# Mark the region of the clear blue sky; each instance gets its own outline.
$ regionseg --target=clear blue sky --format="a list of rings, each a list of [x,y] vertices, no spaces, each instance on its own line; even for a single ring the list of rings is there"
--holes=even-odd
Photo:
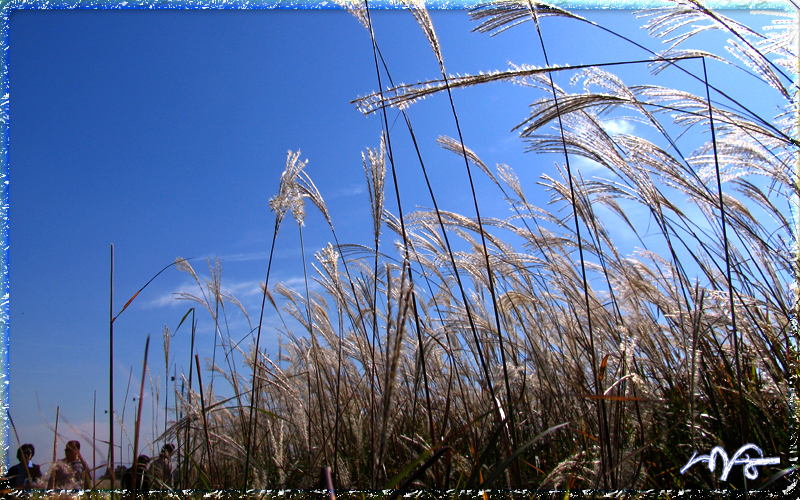
[[[60,407],[59,431],[65,439],[80,438],[88,452],[95,392],[98,439],[107,439],[110,243],[115,245],[115,314],[144,283],[177,257],[189,257],[200,277],[208,276],[205,259],[221,257],[223,287],[241,300],[256,323],[260,305],[259,281],[264,280],[274,221],[267,202],[276,193],[288,150],[301,149],[309,174],[323,193],[341,242],[370,244],[371,222],[360,153],[379,144],[381,125],[378,115],[362,116],[349,101],[378,89],[367,31],[345,11],[286,11],[15,10],[10,17],[9,42],[10,122],[9,128],[10,408],[21,442],[35,443],[37,464],[51,462],[56,406]],[[131,438],[145,338],[151,334],[149,362],[154,384],[159,381],[162,407],[165,378],[161,331],[166,324],[173,331],[192,303],[173,300],[177,291],[200,292],[189,275],[171,268],[155,280],[115,322],[115,402]],[[497,84],[453,92],[466,143],[489,165],[506,162],[516,169],[534,202],[547,203],[535,181],[542,172],[553,171],[553,158],[545,161],[523,153],[524,144],[509,130],[525,118],[535,94],[518,86]],[[508,62],[544,65],[532,25],[521,27],[494,38],[475,33],[465,11],[433,11],[432,15],[449,73],[466,73],[507,68]],[[409,111],[444,209],[472,215],[462,161],[435,145],[436,136],[456,134],[444,94],[414,105]],[[374,12],[376,34],[395,81],[409,83],[438,77],[438,67],[424,36],[408,12]],[[547,18],[543,24],[551,61],[564,65],[647,58],[645,54],[576,22]],[[430,207],[410,144],[397,121],[396,153],[404,208]],[[288,217],[279,238],[270,282],[285,281],[298,287],[302,278],[297,229]],[[655,49],[662,48],[646,36],[630,12],[581,11],[602,24],[631,34]],[[307,259],[332,239],[324,221],[310,205],[304,233]],[[189,328],[184,324],[171,342],[170,372],[189,372]],[[199,310],[197,346],[201,358],[211,357],[214,327],[208,314]],[[479,200],[490,216],[508,215],[498,193],[487,187]],[[262,348],[277,352],[276,316],[267,310]],[[229,304],[228,319],[233,339],[247,337],[245,318]],[[153,421],[148,381],[145,423]],[[107,446],[98,444],[97,465],[105,461]],[[625,68],[623,74],[644,75],[644,68]],[[721,68],[713,76],[722,85],[727,77]],[[390,194],[386,207],[396,214],[396,202]],[[10,434],[11,464],[18,444]],[[127,437],[122,440],[124,459],[130,456]],[[163,428],[163,407],[157,415],[159,433]],[[145,425],[145,438],[152,439],[152,429]],[[123,402],[131,370],[130,394]]]

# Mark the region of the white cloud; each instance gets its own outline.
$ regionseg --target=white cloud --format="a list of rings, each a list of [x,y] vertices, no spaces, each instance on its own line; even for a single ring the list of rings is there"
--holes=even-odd
[[[261,296],[262,292],[260,285],[260,281],[256,280],[249,281],[245,281],[236,283],[224,283],[223,281],[222,287],[224,291],[228,292],[236,297],[243,297],[256,295]]]
[[[305,292],[305,281],[304,277],[300,276],[299,277],[295,277],[284,280],[280,282],[288,288],[293,289],[302,293],[303,295]],[[308,282],[308,286],[310,291],[321,291],[321,287],[316,281],[312,279],[312,276],[309,276]]]
[[[570,155],[570,167],[579,170],[583,173],[593,173],[602,171],[607,169],[603,166],[596,162],[585,157],[576,155]]]
[[[189,281],[187,280],[172,291],[161,295],[152,300],[141,303],[141,307],[145,309],[153,309],[167,307],[173,307],[178,305],[176,298],[176,294],[183,293],[187,293],[197,295],[199,292],[197,285],[194,281]]]
[[[602,125],[604,130],[608,133],[612,135],[617,134],[632,134],[634,131],[634,125],[631,121],[622,119],[612,119],[608,120],[605,120]]]

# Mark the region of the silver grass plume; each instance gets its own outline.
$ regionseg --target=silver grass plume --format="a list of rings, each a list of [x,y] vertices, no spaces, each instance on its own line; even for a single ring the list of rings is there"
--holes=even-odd
[[[334,3],[344,8],[348,12],[354,16],[363,27],[369,30],[369,21],[366,10],[366,6],[363,0],[333,0]]]
[[[374,150],[367,148],[367,155],[362,154],[362,161],[367,180],[367,185],[370,203],[372,210],[374,236],[377,245],[381,230],[381,223],[385,199],[385,191],[384,193],[386,168],[385,163],[386,156],[385,145],[385,136],[382,135],[379,148]]]
[[[791,83],[790,78],[773,62],[767,58],[767,54],[761,50],[767,37],[733,20],[722,15],[718,11],[709,9],[698,0],[673,0],[673,7],[641,12],[639,17],[651,17],[650,21],[644,26],[653,38],[666,38],[663,42],[672,44],[667,52],[674,50],[678,45],[699,33],[710,30],[720,30],[732,35],[734,39],[729,39],[726,50],[753,70],[764,82],[780,91],[789,100],[791,92],[780,82],[778,73]],[[784,55],[793,53],[790,43],[782,47],[772,44],[765,45],[773,52],[779,51]],[[687,25],[691,28],[686,31],[678,32]]]
[[[544,68],[523,65],[504,71],[498,71],[482,72],[476,75],[463,74],[448,75],[447,80],[437,79],[411,84],[401,84],[383,93],[377,92],[352,101],[360,112],[367,114],[375,112],[385,107],[396,107],[400,109],[404,109],[416,101],[446,89],[464,87],[498,81],[515,81],[522,78],[538,74],[543,74],[554,71],[561,71],[573,69],[568,66],[555,66]]]
[[[187,260],[180,257],[176,257],[175,262],[176,268],[180,271],[187,272],[192,275],[195,280],[199,282],[199,280],[191,265]]]
[[[215,304],[219,304],[222,302],[221,281],[221,262],[219,257],[215,257],[215,262],[213,268],[209,258],[207,262],[211,279],[205,279],[206,287],[210,295],[214,297]],[[214,316],[216,319],[216,310]],[[220,328],[218,324],[216,328]]]
[[[215,312],[209,303],[205,296],[205,289],[201,283],[198,276],[191,265],[184,259],[177,258],[176,261],[176,268],[180,271],[189,273],[194,279],[203,294],[203,299],[187,292],[177,292],[173,293],[177,299],[184,300],[190,300],[200,304],[211,314],[212,318],[216,319]],[[206,278],[206,286],[208,286],[208,281]]]
[[[399,0],[400,3],[410,9],[415,19],[423,30],[424,33],[430,44],[440,66],[443,67],[443,59],[440,46],[432,22],[425,6],[425,0]]]
[[[165,373],[168,374],[169,372],[169,359],[170,343],[171,335],[169,327],[165,324],[163,328],[162,335],[163,346],[165,361],[166,369]]]
[[[437,143],[445,149],[463,157],[466,153],[466,158],[475,165],[488,177],[496,184],[497,180],[489,169],[481,159],[470,149],[463,145],[456,139],[446,136],[441,136],[437,139]]]
[[[225,300],[233,304],[239,308],[244,315],[247,320],[249,326],[251,327],[251,321],[248,313],[243,304],[233,295],[229,292],[223,292],[221,295]]]
[[[771,25],[764,27],[766,37],[757,42],[757,49],[765,55],[770,54],[774,54],[781,57],[774,62],[789,71],[796,71],[797,59],[796,46],[796,42],[798,34],[798,27],[796,21],[796,13],[789,11],[785,12],[775,11],[769,11],[770,15],[784,19],[773,19]],[[754,14],[763,14],[766,12],[760,11],[753,11]]]
[[[671,7],[639,11],[638,17],[649,17],[650,19],[643,27],[652,37],[664,39],[664,43],[670,43],[673,48],[701,32],[713,29],[719,29],[728,31],[739,36],[747,36],[764,37],[751,29],[724,16],[715,11],[713,12],[694,0],[673,0]],[[683,33],[676,32],[687,25],[692,29]],[[692,24],[703,20],[705,24]]]
[[[473,29],[473,32],[488,33],[494,36],[525,22],[532,20],[531,11],[531,5],[535,9],[536,15],[541,18],[550,16],[565,17],[582,21],[586,20],[572,13],[555,6],[539,2],[531,2],[531,0],[497,0],[476,5],[470,9],[469,13],[471,20],[482,21],[478,27]]]
[[[270,209],[276,213],[276,225],[280,225],[287,211],[291,211],[293,216],[298,223],[302,226],[305,215],[304,201],[303,198],[307,196],[301,189],[298,180],[308,160],[304,161],[299,160],[301,153],[299,149],[295,154],[291,150],[287,152],[286,168],[281,175],[279,191],[277,195],[269,200]]]
[[[170,337],[169,328],[167,325],[164,325],[164,330],[162,333],[162,338],[164,345],[164,360],[167,364],[167,372],[169,372],[169,341]]]
[[[324,277],[326,273],[331,278],[330,287],[326,287],[338,300],[341,300],[342,293],[338,267],[338,262],[340,255],[330,242],[324,248],[317,252],[314,256],[319,261],[322,266],[324,273],[314,266],[320,276],[321,284],[325,286]]]
[[[297,185],[300,195],[304,198],[308,198],[320,211],[328,223],[331,229],[333,229],[333,223],[324,201],[318,189],[306,172],[301,172],[297,179]]]

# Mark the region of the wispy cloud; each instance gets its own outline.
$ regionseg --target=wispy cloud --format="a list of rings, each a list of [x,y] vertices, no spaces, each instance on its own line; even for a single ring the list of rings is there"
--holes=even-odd
[[[265,252],[259,252],[243,253],[224,255],[219,257],[221,261],[226,262],[239,262],[256,261],[267,260],[269,257],[269,253],[264,251]]]
[[[234,296],[251,316],[250,320],[261,309],[263,293],[260,284],[260,280],[230,280],[222,279],[222,291]],[[203,294],[194,280],[189,279],[184,281],[174,288],[147,302],[143,302],[140,307],[151,309],[157,309],[166,308],[171,309],[187,307],[187,300],[178,300],[181,293],[203,298]],[[232,332],[236,331],[236,342],[247,335],[248,329],[247,323],[243,316],[239,318],[238,307],[226,300],[227,304],[226,309],[229,315],[226,319],[227,328]],[[281,279],[271,280],[270,289],[279,281],[286,287],[297,291],[301,296],[305,297],[305,277],[296,275]],[[320,293],[324,292],[323,287],[313,279],[313,275],[309,275],[308,283],[309,291]],[[283,301],[281,296],[274,296],[279,304]],[[280,323],[275,319],[273,328]],[[201,282],[204,277],[200,275]]]
[[[153,299],[148,301],[142,302],[139,306],[145,309],[154,309],[175,306],[177,301],[175,300],[176,294],[184,293],[197,294],[198,292],[197,284],[195,282],[187,280],[176,288],[169,292],[164,293]]]
[[[181,306],[181,301],[177,300],[180,294],[188,294],[197,296],[201,296],[202,292],[198,289],[197,283],[187,280],[171,291],[163,294],[149,301],[142,304],[142,308],[153,309],[167,307],[176,307]],[[240,299],[262,294],[258,280],[239,281],[241,282],[223,280],[222,285],[222,291],[227,292]]]
[[[353,184],[341,187],[332,191],[329,196],[333,198],[347,197],[360,195],[366,192],[366,187],[362,184]]]
[[[237,297],[241,296],[244,297],[256,295],[262,295],[262,291],[260,285],[260,281],[256,280],[252,280],[248,281],[244,281],[236,283],[223,283],[222,289]]]
[[[192,262],[205,262],[207,259],[213,262],[215,258],[219,258],[222,263],[259,261],[268,261],[270,253],[266,251],[260,251],[256,252],[247,252],[227,254],[222,255],[216,254],[209,254],[193,260]],[[276,251],[273,258],[292,257],[296,256],[296,252],[289,250],[282,250],[280,251]],[[266,243],[270,243],[268,239]]]
[[[305,288],[305,280],[303,276],[299,276],[279,281],[288,288],[300,291],[304,294]],[[312,279],[312,276],[309,276],[308,285],[310,291],[321,291],[322,287],[316,281]]]

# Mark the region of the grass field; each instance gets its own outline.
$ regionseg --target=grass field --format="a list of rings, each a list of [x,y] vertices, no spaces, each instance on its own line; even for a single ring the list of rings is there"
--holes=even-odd
[[[655,39],[685,34],[661,54],[652,54],[655,73],[677,63],[709,94],[622,82],[610,68],[517,67],[473,76],[451,76],[428,13],[416,2],[407,2],[443,71],[437,80],[395,87],[382,71],[381,92],[357,100],[358,109],[388,123],[385,113],[411,108],[424,96],[447,100],[451,89],[501,82],[529,87],[534,96],[528,117],[517,129],[527,149],[556,163],[534,188],[549,195],[548,206],[534,206],[511,165],[488,166],[457,137],[440,137],[439,144],[464,161],[461,175],[488,180],[508,209],[506,217],[483,216],[476,198],[469,214],[438,210],[433,188],[429,210],[396,205],[393,135],[415,133],[406,113],[362,155],[370,206],[356,207],[372,214],[373,245],[340,243],[323,199],[327,186],[315,186],[300,151],[290,151],[271,209],[275,212],[274,238],[298,236],[305,285],[296,289],[264,279],[264,308],[282,315],[281,346],[277,356],[261,349],[263,311],[247,311],[254,340],[249,346],[234,342],[248,333],[227,331],[221,309],[241,306],[222,284],[220,263],[209,262],[207,276],[180,259],[175,265],[197,281],[194,309],[184,319],[189,328],[211,317],[222,340],[213,369],[219,381],[212,392],[198,357],[190,363],[198,369],[181,375],[187,392],[179,393],[164,440],[178,444],[176,489],[309,489],[318,486],[321,467],[330,467],[335,489],[559,490],[553,498],[583,497],[580,490],[789,489],[798,375],[796,334],[798,255],[790,207],[798,195],[794,29],[785,15],[774,30],[751,29],[688,0],[640,18]],[[764,118],[704,82],[700,57],[724,59],[743,68],[782,103],[775,117]],[[586,23],[577,13],[520,0],[503,0],[470,9],[476,29],[488,33],[546,22],[552,15]],[[702,455],[719,445],[730,455],[746,443],[757,443],[765,457],[780,457],[780,465],[759,467],[757,479],[745,479],[738,464],[726,482],[700,464],[680,473],[694,451]],[[693,36],[708,29],[724,31],[732,51],[710,54],[692,46]],[[383,40],[370,36],[370,13],[360,2],[340,0],[364,25],[379,62]],[[323,249],[304,248],[303,233],[330,231],[331,243]],[[577,91],[558,87],[550,76],[566,72],[582,84]],[[329,227],[304,226],[305,210],[321,210]],[[610,125],[629,119],[648,133],[634,136]],[[573,169],[578,158],[596,165],[590,178]],[[549,40],[533,40],[546,51]],[[413,168],[427,169],[421,157]]]

